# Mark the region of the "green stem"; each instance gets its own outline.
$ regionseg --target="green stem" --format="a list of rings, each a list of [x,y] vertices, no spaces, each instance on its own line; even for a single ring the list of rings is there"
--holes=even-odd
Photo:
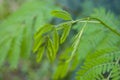
[[[108,29],[119,36],[120,36],[120,33],[119,32],[108,25],[101,20],[97,18],[89,18],[91,19],[99,21],[103,26],[104,24],[104,27],[108,28]]]
[[[71,24],[78,23],[87,23],[85,22],[90,23],[99,23],[103,25],[104,25],[104,27],[108,28],[108,29],[117,35],[120,36],[120,32],[119,32],[111,27],[111,26],[108,25],[101,20],[97,18],[95,18],[89,17],[90,20],[88,22],[88,18],[84,18],[70,21],[66,22],[56,26],[57,28],[57,30],[59,30],[63,28],[61,27],[60,26],[66,23],[73,23]]]
[[[91,23],[102,23],[100,24],[104,25],[104,27],[108,28],[108,29],[117,35],[120,36],[120,32],[119,32],[111,27],[111,26],[108,25],[101,20],[97,18],[94,18],[90,17],[90,21],[87,21],[88,18],[79,19],[72,22],[73,23],[77,23],[78,22],[82,23],[86,22]],[[94,20],[96,21],[93,21]]]

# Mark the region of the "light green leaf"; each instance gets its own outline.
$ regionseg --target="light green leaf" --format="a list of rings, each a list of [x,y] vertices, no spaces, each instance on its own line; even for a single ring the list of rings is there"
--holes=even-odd
[[[34,24],[36,20],[36,17],[32,17],[34,18],[29,18],[29,20],[27,21],[25,21],[24,25],[23,23],[24,28],[23,32],[24,36],[23,34],[23,39],[21,43],[21,54],[22,52],[21,56],[22,58],[27,59],[28,59],[32,49],[33,39],[33,34],[35,29],[34,25],[36,24]]]
[[[48,36],[47,48],[48,53],[47,54],[48,59],[49,59],[52,63],[55,58],[55,50],[52,42],[50,38]]]
[[[38,37],[41,39],[36,40],[33,47],[33,52],[35,53],[39,48],[39,47],[43,45],[45,40],[45,37]]]
[[[72,19],[71,15],[67,12],[65,11],[61,11],[55,10],[51,12],[52,15],[58,18],[60,18],[66,20],[72,20]]]
[[[44,47],[40,47],[38,53],[37,52],[37,57],[36,61],[39,62],[40,62],[43,56],[45,48]]]
[[[5,60],[6,56],[7,58],[8,51],[9,51],[12,39],[6,39],[8,40],[4,40],[3,43],[0,44],[0,67],[2,65]],[[4,45],[3,46],[3,44],[4,44]]]
[[[17,35],[13,38],[11,48],[9,53],[9,57],[10,67],[12,68],[16,68],[17,67],[20,56],[21,48],[21,43],[23,35],[23,26],[20,30],[19,28],[19,31]]]
[[[59,36],[57,31],[55,27],[54,30],[53,38],[54,44],[55,53],[57,53],[57,52],[59,48]]]
[[[41,27],[35,35],[34,38],[35,42],[33,48],[33,52],[35,53],[44,42],[45,40],[45,36],[44,35],[48,34],[50,30],[51,31],[53,28],[53,26],[49,24],[44,25],[42,28]]]
[[[71,23],[66,23],[68,24],[63,24],[62,27],[64,27],[63,30],[64,28],[63,33],[60,39],[60,43],[62,44],[66,39],[69,34],[71,27]]]
[[[53,76],[54,80],[58,80],[60,78],[64,78],[66,75],[68,71],[70,64],[68,63],[60,63],[57,68],[56,72],[54,74],[54,78]]]
[[[48,32],[52,30],[53,29],[53,25],[49,24],[45,24],[44,26],[40,27],[40,28],[36,33],[34,37],[36,39],[34,40],[39,39],[39,36],[40,38],[43,34]]]

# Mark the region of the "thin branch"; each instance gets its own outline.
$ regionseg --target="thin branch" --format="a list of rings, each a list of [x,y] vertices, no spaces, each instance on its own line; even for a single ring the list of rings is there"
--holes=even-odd
[[[119,32],[108,25],[101,20],[97,18],[91,18],[89,19],[93,19],[98,21],[107,28],[111,31],[119,36],[120,36],[120,32]]]
[[[104,25],[104,27],[108,28],[108,29],[117,35],[120,36],[120,32],[119,32],[108,25],[101,20],[97,18],[92,18],[90,17],[91,20],[87,21],[88,18],[84,18],[76,20],[69,21],[56,26],[57,28],[57,30],[59,30],[63,28],[61,27],[60,26],[66,23],[73,23],[71,24],[78,23],[87,23],[85,22],[92,23],[99,23],[103,25]]]

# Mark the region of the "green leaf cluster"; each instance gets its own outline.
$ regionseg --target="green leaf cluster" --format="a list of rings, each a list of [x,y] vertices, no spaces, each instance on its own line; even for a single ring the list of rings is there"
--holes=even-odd
[[[52,17],[53,16],[48,16],[51,10],[55,8],[53,4],[53,1],[49,2],[49,6],[48,3],[49,0],[43,0],[41,1],[35,0],[31,1],[27,1],[16,11],[5,19],[1,21],[0,28],[0,64],[1,66],[8,62],[10,64],[11,68],[17,68],[17,66],[21,57],[21,59],[28,59],[30,55],[31,52],[32,54],[33,37],[33,35],[38,29],[40,27],[50,20]],[[49,10],[48,7],[51,7]],[[43,6],[47,5],[46,6],[46,7]]]
[[[58,64],[55,71],[54,70],[53,80],[57,80],[65,78],[68,74],[68,73],[72,73],[75,70],[77,70],[76,77],[77,80],[119,80],[120,78],[120,62],[120,53],[119,49],[120,47],[119,42],[120,44],[120,38],[119,25],[118,19],[116,19],[114,15],[102,8],[95,10],[94,14],[86,18],[81,19],[73,20],[71,16],[68,12],[62,10],[60,11],[56,10],[51,12],[51,14],[55,17],[63,19],[65,22],[56,25],[48,24],[43,24],[50,20],[51,16],[50,15],[47,19],[45,16],[46,14],[44,13],[49,13],[50,10],[46,10],[50,5],[46,8],[42,7],[39,7],[45,5],[45,2],[41,3],[38,1],[33,1],[28,3],[27,3],[21,7],[18,11],[9,17],[0,24],[0,38],[1,36],[0,43],[0,65],[3,65],[6,60],[7,60],[12,68],[16,68],[20,58],[28,58],[31,52],[35,53],[37,62],[40,62],[45,55],[53,65],[57,57],[58,58],[57,62]],[[75,35],[70,38],[71,44],[67,46],[64,50],[61,50],[61,46],[66,42],[72,30],[76,30],[77,32]],[[48,11],[49,12],[44,12],[44,11]],[[76,68],[79,67],[79,70]],[[43,13],[39,12],[43,11]]]

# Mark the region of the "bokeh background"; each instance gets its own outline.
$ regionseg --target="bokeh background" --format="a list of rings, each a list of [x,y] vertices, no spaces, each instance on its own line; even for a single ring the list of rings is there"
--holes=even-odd
[[[61,9],[68,11],[71,15],[72,15],[73,19],[77,19],[86,17],[92,14],[94,9],[96,8],[100,8],[100,7],[104,8],[108,11],[110,11],[115,14],[115,17],[119,18],[120,16],[120,0],[39,0],[39,3],[33,2],[36,0],[0,0],[0,24],[2,23],[12,15],[17,14],[19,14],[13,17],[14,21],[18,20],[18,21],[26,17],[28,17],[36,14],[41,16],[39,17],[38,18],[35,26],[36,31],[38,28],[46,23],[58,24],[58,23],[62,22],[62,20],[55,18],[52,17],[50,13],[52,10]],[[43,58],[42,62],[38,63],[37,64],[35,54],[32,53],[32,50],[28,59],[22,59],[22,57],[19,61],[18,67],[15,69],[10,69],[6,61],[4,67],[1,67],[0,70],[0,80],[52,80],[51,77],[53,76],[52,71],[56,68],[56,64],[52,65],[50,63],[47,58]],[[64,79],[61,80],[75,80],[74,75],[75,75],[75,71],[73,73],[69,73]],[[61,48],[61,50],[68,45],[70,41],[70,37],[64,44]],[[71,31],[71,32],[70,36],[76,33],[76,30]],[[34,13],[34,11],[33,8],[36,9]],[[1,30],[2,32],[2,28],[0,28]],[[34,1],[31,3],[29,2]],[[25,17],[22,17],[23,16]],[[56,60],[57,62],[57,59]]]

